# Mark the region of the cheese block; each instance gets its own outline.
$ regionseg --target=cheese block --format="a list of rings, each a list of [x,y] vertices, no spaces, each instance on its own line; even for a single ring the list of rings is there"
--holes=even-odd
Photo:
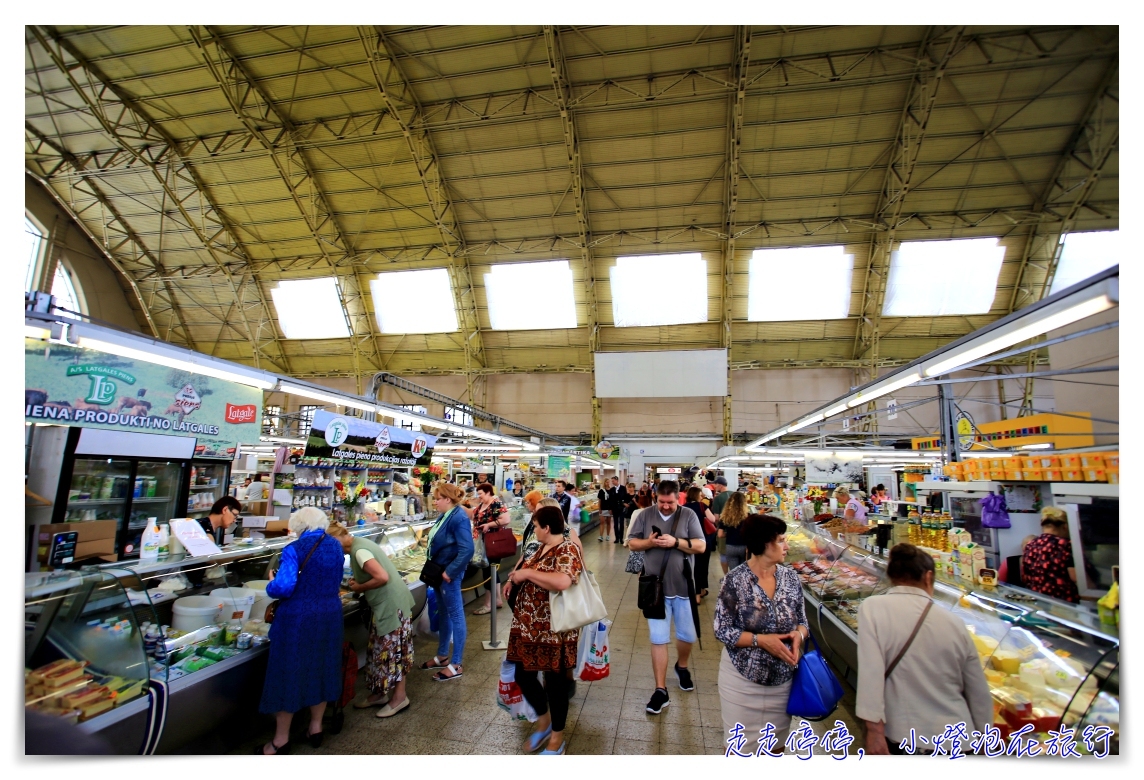
[[[100,699],[89,704],[78,708],[81,712],[80,721],[87,720],[114,707],[115,699],[108,697],[109,698]]]
[[[27,679],[34,684],[43,684],[47,683],[49,677],[55,676],[58,680],[60,675],[70,670],[75,670],[77,674],[71,675],[74,677],[82,673],[82,669],[87,665],[87,661],[76,661],[69,659],[62,659],[38,668],[27,674]]]
[[[113,698],[113,692],[105,686],[94,684],[89,684],[83,688],[66,694],[61,697],[62,703],[67,707],[73,707],[80,708],[105,698]]]

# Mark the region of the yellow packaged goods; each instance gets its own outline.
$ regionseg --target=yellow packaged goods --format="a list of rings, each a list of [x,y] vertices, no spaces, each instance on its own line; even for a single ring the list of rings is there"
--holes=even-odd
[[[960,477],[963,473],[962,465],[958,462],[954,462],[946,465],[943,468],[943,472],[946,476],[955,477]]]
[[[114,707],[115,701],[113,698],[105,698],[93,702],[87,705],[77,708],[81,711],[80,720],[85,721]]]
[[[1018,674],[1021,660],[1019,655],[1012,651],[998,649],[992,656],[991,661],[994,668],[1006,674]]]
[[[1114,469],[1108,468],[1110,469],[1106,469],[1106,474],[1107,482],[1111,484],[1119,484],[1119,468]]]
[[[1118,452],[1108,452],[1104,454],[1105,464],[1106,469],[1112,469],[1114,468],[1118,470],[1119,466],[1119,456]]]
[[[971,636],[976,650],[980,656],[987,657],[991,656],[996,650],[999,642],[991,637],[971,632]]]
[[[1017,469],[1006,469],[1004,472],[1004,477],[1006,480],[1017,481],[1021,481],[1025,479],[1024,475],[1024,471]]]
[[[999,481],[1005,478],[1005,473],[1003,469],[994,468],[990,468],[986,476],[987,476],[989,480]]]
[[[1054,455],[1036,455],[1034,456],[1026,456],[1024,459],[1028,468],[1043,469],[1060,468],[1060,461],[1058,457]]]
[[[1063,472],[1058,468],[1052,468],[1043,470],[1044,481],[1053,482],[1058,482],[1063,481]]]
[[[1077,454],[1063,454],[1059,456],[1061,468],[1065,470],[1079,470],[1081,467],[1081,456]]]
[[[68,659],[63,659],[34,670],[29,676],[29,680],[33,683],[48,688],[59,688],[82,677],[87,663],[86,661],[75,661]]]
[[[989,458],[989,467],[991,470],[998,469],[1003,470],[1006,466],[1006,458],[997,457],[999,458]]]
[[[1032,700],[1023,692],[1011,687],[1002,687],[992,691],[993,697],[1001,703],[1002,709],[1018,716],[1029,716],[1032,711]]]
[[[1075,469],[1069,469],[1067,468],[1062,470],[1062,481],[1069,482],[1084,482],[1084,473],[1079,468]]]
[[[1006,470],[1014,470],[1019,471],[1024,468],[1024,457],[1008,457],[1003,460],[1002,468]]]
[[[1044,471],[1040,469],[1025,468],[1024,477],[1026,481],[1044,481]]]
[[[113,698],[113,692],[108,688],[104,686],[95,684],[90,684],[80,690],[69,693],[62,696],[62,701],[65,706],[71,708],[82,708],[102,699],[109,698]]]
[[[1092,469],[1104,469],[1106,464],[1105,460],[1104,453],[1082,453],[1080,456],[1080,462],[1081,468],[1085,470]]]
[[[1083,468],[1084,481],[1089,482],[1107,482],[1107,476],[1106,471],[1102,468]]]

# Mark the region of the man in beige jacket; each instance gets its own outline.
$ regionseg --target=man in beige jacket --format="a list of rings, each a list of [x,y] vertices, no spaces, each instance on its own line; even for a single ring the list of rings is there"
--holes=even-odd
[[[932,752],[933,736],[942,734],[948,725],[964,724],[967,734],[984,730],[993,720],[993,703],[973,641],[964,622],[943,606],[934,604],[923,617],[923,612],[932,601],[935,571],[932,556],[910,544],[899,544],[891,549],[887,573],[893,585],[884,594],[866,599],[858,611],[858,678],[856,716],[867,723],[866,754],[901,754],[900,744],[915,730],[917,752]]]

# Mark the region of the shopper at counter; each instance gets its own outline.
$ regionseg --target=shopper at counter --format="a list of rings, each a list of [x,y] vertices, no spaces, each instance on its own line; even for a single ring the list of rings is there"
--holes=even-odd
[[[532,517],[533,533],[540,545],[521,566],[510,574],[503,590],[504,597],[508,598],[514,585],[518,587],[506,658],[515,664],[515,678],[525,698],[538,715],[534,731],[525,743],[524,749],[528,754],[541,750],[541,755],[559,755],[565,752],[564,732],[569,702],[569,671],[576,666],[579,631],[556,632],[551,629],[550,591],[564,591],[577,581],[584,567],[580,549],[564,536],[563,514],[558,507],[543,506]],[[543,687],[538,678],[539,672],[544,672]]]
[[[993,702],[978,656],[965,624],[951,610],[933,607],[935,567],[932,556],[917,547],[903,542],[890,549],[887,574],[892,584],[883,594],[864,599],[858,613],[858,682],[855,715],[866,722],[867,732],[865,750],[867,754],[902,754],[900,744],[912,731],[925,735],[942,734],[947,724],[965,723],[970,731],[984,731],[993,721]]]
[[[204,531],[217,545],[222,546],[224,542],[226,532],[236,523],[241,513],[241,504],[235,497],[225,496],[215,502],[207,516],[197,520]]]
[[[439,627],[439,641],[437,655],[420,665],[422,669],[442,669],[434,675],[434,681],[448,681],[461,677],[464,646],[468,635],[460,584],[474,551],[472,528],[468,514],[460,505],[465,493],[455,485],[439,484],[433,490],[433,503],[440,516],[429,532],[428,559],[444,568],[443,583],[436,589]],[[450,640],[452,644],[451,659],[449,654]]]
[[[745,494],[737,492],[729,493],[725,492],[719,495],[729,496],[723,505],[718,521],[717,538],[722,539],[724,544],[723,550],[720,554],[720,563],[725,573],[744,563],[747,558],[747,549],[741,533],[741,525],[750,513]]]
[[[413,643],[412,618],[415,602],[412,594],[396,567],[377,543],[371,540],[352,536],[346,527],[336,523],[329,526],[328,533],[335,538],[350,557],[354,580],[348,585],[353,592],[362,594],[371,611],[366,658],[365,683],[371,694],[353,704],[360,709],[385,705],[376,715],[380,718],[388,718],[408,708],[409,700],[406,695],[406,679],[413,666]]]
[[[1041,594],[1073,603],[1079,603],[1080,599],[1076,583],[1077,577],[1074,565],[1073,552],[1065,512],[1057,507],[1046,507],[1042,509],[1041,533],[1024,547],[1021,572],[1026,587]]]
[[[307,507],[294,512],[289,519],[289,529],[300,537],[283,549],[279,570],[271,573],[266,596],[279,601],[269,635],[271,642],[259,712],[275,714],[276,734],[262,749],[263,754],[272,755],[289,750],[290,726],[295,712],[310,707],[309,740],[313,747],[320,747],[323,738],[322,719],[327,702],[339,697],[342,689],[341,656],[343,633],[343,614],[339,591],[343,571],[344,553],[340,544],[325,532],[329,522],[325,513],[315,507]]]
[[[714,634],[727,648],[721,655],[718,684],[725,734],[740,723],[744,734],[757,734],[768,724],[772,725],[778,746],[785,743],[792,722],[787,707],[792,681],[803,644],[809,635],[802,587],[797,573],[790,567],[781,565],[787,556],[786,522],[770,515],[752,515],[742,523],[741,531],[749,557],[746,564],[732,569],[725,578],[716,603]]]
[[[499,527],[507,527],[510,523],[508,510],[501,501],[496,498],[495,491],[489,483],[479,483],[477,489],[478,504],[474,512],[472,521],[474,538],[474,544],[479,534],[482,539],[485,534]],[[491,591],[486,591],[483,606],[474,611],[473,615],[486,615],[491,611],[490,604]],[[484,579],[491,580],[492,574],[492,565],[501,561],[497,559],[488,559],[489,565],[485,567],[482,575]],[[498,596],[497,603],[498,608],[504,607],[501,600]]]

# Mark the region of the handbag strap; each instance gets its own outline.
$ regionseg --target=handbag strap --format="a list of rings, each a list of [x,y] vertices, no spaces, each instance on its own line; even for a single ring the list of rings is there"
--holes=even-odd
[[[681,513],[682,506],[678,506],[676,511],[673,517],[673,521],[670,535],[675,536]],[[659,579],[662,580],[664,576],[669,557],[673,549],[666,549],[661,566],[661,570],[659,574]]]
[[[303,560],[299,568],[298,575],[297,575],[300,579],[301,574],[309,560],[323,540],[326,534],[323,530],[322,536],[317,539]]]
[[[884,679],[888,679],[912,644],[933,604],[932,598],[927,603],[905,644],[886,670],[884,675]]]

